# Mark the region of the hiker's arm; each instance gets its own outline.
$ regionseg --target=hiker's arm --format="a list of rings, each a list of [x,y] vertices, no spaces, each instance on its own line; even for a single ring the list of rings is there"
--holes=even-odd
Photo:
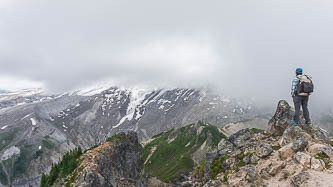
[[[296,87],[298,83],[298,79],[294,79],[292,83],[291,92],[291,96],[294,97],[295,95]]]

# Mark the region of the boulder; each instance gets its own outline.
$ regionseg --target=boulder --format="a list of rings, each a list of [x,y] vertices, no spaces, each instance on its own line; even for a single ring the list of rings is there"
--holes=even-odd
[[[248,163],[255,165],[257,164],[260,159],[256,154],[252,154],[250,158],[250,162]]]
[[[314,155],[319,153],[323,153],[322,152],[326,154],[332,161],[333,159],[333,148],[329,146],[321,144],[314,144],[310,146],[309,145],[308,152],[313,154]]]
[[[289,125],[290,121],[293,117],[293,113],[290,106],[287,101],[283,100],[279,101],[276,112],[272,119],[268,122],[270,133],[271,133],[276,136],[278,136],[282,135],[284,131]]]
[[[310,179],[310,174],[307,172],[303,172],[295,176],[291,179],[291,185],[294,187],[299,187],[303,185],[301,184],[303,184]]]
[[[241,130],[229,137],[229,141],[239,148],[244,146],[249,143],[248,140],[251,139],[252,135],[251,134],[251,130],[249,129],[243,129]]]
[[[295,152],[302,151],[307,147],[308,143],[308,141],[302,136],[298,136],[294,139],[292,148]]]
[[[289,126],[284,132],[280,141],[280,146],[283,146],[290,143],[294,141],[296,137],[301,136],[306,139],[307,142],[309,142],[313,140],[310,134],[309,134],[299,126]]]
[[[305,153],[301,152],[297,152],[294,156],[294,158],[298,163],[303,165],[303,167],[307,168],[311,168],[311,156]]]
[[[300,125],[301,128],[309,134],[311,135],[314,140],[326,142],[328,139],[328,132],[325,130],[319,127],[317,127],[306,125]]]
[[[256,166],[250,166],[252,167],[248,168],[246,179],[251,182],[255,181],[256,179],[257,181],[257,175]]]
[[[273,151],[272,145],[265,143],[261,144],[260,144],[257,149],[256,152],[258,157],[262,157],[261,158],[269,156]]]
[[[319,127],[318,128],[314,128],[313,138],[316,140],[323,141],[327,141],[328,139],[328,132],[325,130]]]
[[[313,157],[311,160],[311,169],[313,169],[317,171],[323,171],[325,168],[325,164],[322,160],[318,159],[317,159]]]
[[[290,158],[292,158],[295,153],[293,149],[292,148],[292,144],[289,144],[283,147],[278,151],[279,153],[280,158],[283,160]]]
[[[286,163],[282,161],[280,161],[272,163],[272,165],[269,171],[269,174],[273,176],[278,175],[276,174],[280,173],[281,170],[285,168],[286,164]]]

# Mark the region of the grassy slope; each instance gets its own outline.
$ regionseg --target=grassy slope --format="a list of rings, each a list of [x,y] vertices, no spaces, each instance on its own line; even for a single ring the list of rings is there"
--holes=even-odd
[[[153,141],[149,143],[145,146],[144,151],[142,157],[145,161],[147,159],[153,147],[157,146],[157,148],[151,156],[148,161],[145,165],[145,172],[151,176],[157,177],[159,179],[165,182],[169,182],[173,180],[178,178],[182,173],[192,171],[194,166],[194,162],[191,158],[191,154],[193,153],[207,140],[208,134],[212,134],[212,144],[209,146],[216,147],[222,138],[224,138],[224,135],[218,131],[218,130],[215,126],[200,124],[204,127],[199,135],[195,134],[196,135],[189,136],[189,131],[195,129],[194,125],[187,126],[180,129],[180,132],[172,142],[168,144],[168,136],[176,130],[171,130],[165,133],[158,135]]]

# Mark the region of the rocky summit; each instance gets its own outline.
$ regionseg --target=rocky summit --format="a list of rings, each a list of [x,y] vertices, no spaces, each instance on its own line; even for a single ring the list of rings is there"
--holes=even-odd
[[[76,165],[73,171],[66,176],[61,176],[62,170],[59,171],[57,177],[52,184],[48,182],[52,177],[51,175],[41,179],[47,182],[45,183],[42,182],[42,186],[67,186],[94,187],[109,187],[113,186],[122,187],[142,187],[146,186],[146,179],[143,174],[143,161],[140,157],[142,150],[142,146],[139,144],[137,134],[134,132],[128,132],[127,134],[123,133],[120,133],[110,138],[103,144],[89,150],[77,159],[79,164]],[[64,170],[70,166],[65,166]],[[58,166],[54,166],[53,169]],[[60,168],[61,164],[59,164]]]
[[[328,138],[325,130],[313,126],[303,125],[292,126],[288,124],[293,115],[293,111],[286,101],[280,101],[274,116],[269,122],[268,131],[253,129],[244,129],[229,137],[228,142],[222,143],[229,146],[220,147],[217,151],[216,158],[206,163],[195,171],[201,175],[194,175],[190,181],[191,186],[252,186],[301,187],[323,186],[321,187],[333,186],[333,172],[332,168],[333,154],[332,142]],[[209,175],[204,173],[209,171]]]

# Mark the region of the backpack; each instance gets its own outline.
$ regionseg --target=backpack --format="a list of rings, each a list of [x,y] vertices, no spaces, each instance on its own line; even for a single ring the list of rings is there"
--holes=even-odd
[[[297,93],[298,95],[302,93],[309,94],[313,93],[314,89],[314,85],[311,78],[307,75],[305,75],[300,78],[299,79],[299,83],[297,87]]]

